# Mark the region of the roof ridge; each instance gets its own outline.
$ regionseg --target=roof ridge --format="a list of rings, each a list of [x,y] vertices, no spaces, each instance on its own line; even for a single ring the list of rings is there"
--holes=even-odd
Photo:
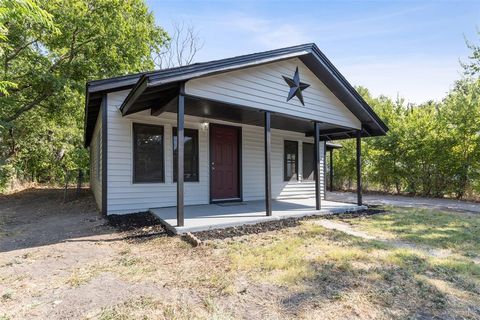
[[[224,61],[230,60],[245,59],[255,55],[270,55],[273,53],[293,50],[294,49],[307,48],[312,49],[316,47],[315,43],[305,43],[298,45],[285,47],[263,51],[245,54],[241,54],[236,56],[206,61],[197,62],[192,64],[161,69],[146,71],[123,75],[100,79],[96,79],[87,81],[87,85],[101,84],[110,80],[116,80],[127,79],[136,77],[140,77],[144,75],[150,75],[158,73],[165,73],[173,71],[178,71],[182,69],[189,69],[197,67],[201,65],[213,64]]]

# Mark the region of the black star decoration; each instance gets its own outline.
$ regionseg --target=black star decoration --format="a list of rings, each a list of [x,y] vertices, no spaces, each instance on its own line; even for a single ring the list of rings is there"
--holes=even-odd
[[[290,90],[287,98],[287,102],[295,96],[297,97],[302,104],[302,105],[306,105],[304,103],[302,92],[302,91],[310,86],[309,84],[304,83],[300,82],[298,68],[297,66],[295,73],[293,77],[293,79],[283,76],[284,79],[289,86]]]

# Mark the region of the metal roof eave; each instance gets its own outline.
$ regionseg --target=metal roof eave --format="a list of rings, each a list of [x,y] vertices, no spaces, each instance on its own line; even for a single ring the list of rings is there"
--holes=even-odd
[[[172,72],[162,72],[162,71],[144,74],[140,77],[120,108],[122,115],[128,114],[128,110],[134,102],[136,96],[135,91],[148,88],[151,88],[186,81],[197,78],[243,69],[278,61],[294,58],[312,53],[306,50],[294,52],[273,57],[238,62],[230,61],[223,64],[220,62],[223,60],[216,61],[216,65],[207,65],[203,68],[192,68],[192,70],[178,73]],[[145,88],[140,84],[144,81],[146,81],[146,86]]]

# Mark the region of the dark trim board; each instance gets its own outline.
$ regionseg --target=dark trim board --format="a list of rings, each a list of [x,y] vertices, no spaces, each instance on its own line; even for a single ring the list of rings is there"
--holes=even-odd
[[[243,175],[242,154],[243,147],[242,146],[242,126],[223,125],[225,124],[209,123],[209,159],[208,163],[209,173],[209,203],[237,202],[243,202],[243,183],[242,179]],[[238,169],[238,182],[239,198],[232,199],[218,200],[213,200],[212,195],[213,182],[212,175],[213,177],[212,165],[211,165],[213,157],[212,138],[212,127],[224,127],[235,128],[238,133]]]
[[[108,129],[107,125],[108,123],[107,119],[108,113],[108,107],[107,94],[104,94],[102,100],[102,207],[101,211],[103,215],[107,215],[108,205],[107,201],[108,201],[107,193],[108,191],[107,185],[108,181],[108,176],[107,172],[108,168],[107,164],[108,162]]]

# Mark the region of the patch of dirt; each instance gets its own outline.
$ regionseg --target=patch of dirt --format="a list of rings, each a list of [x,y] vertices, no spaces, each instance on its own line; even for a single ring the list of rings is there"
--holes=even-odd
[[[411,301],[406,308],[401,304],[420,290],[431,302],[432,286],[422,287],[416,284],[419,280],[409,275],[410,287],[404,279],[391,276],[400,274],[389,269],[383,271],[375,266],[366,270],[359,264],[352,264],[351,269],[333,258],[320,264],[314,260],[307,266],[308,278],[300,278],[292,285],[259,281],[255,276],[266,272],[273,275],[281,270],[281,265],[266,268],[240,269],[232,261],[232,246],[224,240],[193,248],[178,237],[169,237],[156,218],[144,213],[106,218],[98,214],[92,194],[87,189],[72,201],[63,203],[63,189],[33,189],[6,196],[0,196],[0,319],[166,319],[291,319],[400,318],[399,314],[388,314],[391,310],[401,312],[417,306]],[[301,220],[314,219],[318,217],[290,219],[215,231],[198,233],[206,239],[223,239],[252,234],[234,242],[243,242],[239,257],[248,258],[247,248],[277,245],[279,263],[290,254],[291,260],[285,261],[287,270],[299,259],[310,261],[310,252],[315,252],[318,258],[326,252],[319,244],[328,241],[342,250],[346,245],[347,262],[356,257],[349,255],[347,244],[320,234],[305,235],[303,226],[296,228]],[[307,256],[298,256],[287,247],[297,242],[284,242],[287,237],[304,240],[307,246],[318,240],[317,245],[306,249]],[[342,218],[382,213],[374,208],[363,212],[343,214]],[[371,297],[380,289],[388,299],[378,301]],[[431,311],[430,304],[418,305],[418,311]],[[414,317],[428,318],[430,314],[411,313]],[[272,259],[269,249],[263,257],[264,261]],[[471,314],[470,301],[462,308]],[[249,258],[255,261],[262,258],[256,255]],[[388,303],[401,302],[392,308]],[[324,216],[332,223],[332,216]],[[405,292],[409,288],[419,289]]]
[[[94,199],[89,190],[82,190],[78,196],[69,197],[70,201],[64,202],[62,189],[41,188],[24,190],[17,193],[0,196],[0,319],[25,319],[29,318],[52,319],[78,319],[87,314],[89,310],[98,310],[129,298],[134,294],[149,294],[162,293],[162,288],[151,284],[134,285],[102,272],[93,275],[91,279],[77,286],[72,286],[71,278],[84,268],[99,266],[118,261],[125,256],[126,245],[130,242],[135,245],[130,239],[144,238],[149,239],[167,234],[158,222],[147,215],[129,216],[107,220],[97,211]],[[74,190],[69,190],[69,195],[75,194]]]
[[[158,218],[149,212],[141,212],[137,213],[121,215],[110,215],[107,217],[109,224],[117,230],[129,233],[129,238],[137,238],[155,236],[166,236],[169,234],[163,226]]]
[[[294,227],[298,226],[299,222],[307,218],[290,218],[286,219],[264,222],[250,225],[246,225],[221,229],[211,230],[206,231],[194,232],[193,233],[196,237],[203,241],[209,240],[224,239],[246,235],[251,234],[256,234],[271,231]]]

